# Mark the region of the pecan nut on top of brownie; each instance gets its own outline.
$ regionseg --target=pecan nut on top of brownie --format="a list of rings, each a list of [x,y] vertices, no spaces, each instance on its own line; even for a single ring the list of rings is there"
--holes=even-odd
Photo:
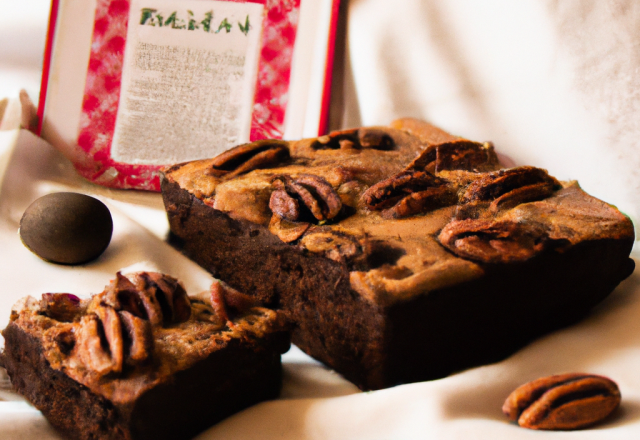
[[[576,182],[561,182],[542,169],[530,166],[503,168],[491,144],[474,142],[453,136],[425,122],[403,118],[386,127],[359,128],[294,142],[264,140],[242,145],[213,158],[176,165],[165,170],[162,184],[164,201],[175,243],[191,258],[236,289],[250,293],[264,305],[285,310],[294,323],[292,341],[309,354],[337,370],[363,389],[376,389],[404,383],[441,377],[459,369],[501,359],[538,335],[577,321],[633,271],[634,263],[629,257],[635,235],[631,221],[615,208],[583,192]]]
[[[124,276],[119,273],[103,292],[84,300],[68,293],[43,294],[41,300],[25,297],[13,307],[10,323],[2,333],[5,339],[5,348],[0,358],[10,377],[14,388],[32,402],[64,437],[78,439],[188,439],[221,419],[253,404],[279,395],[282,377],[280,355],[289,348],[289,334],[281,312],[255,307],[249,297],[219,282],[213,283],[210,291],[189,298],[180,283],[170,276],[151,272],[140,272]]]

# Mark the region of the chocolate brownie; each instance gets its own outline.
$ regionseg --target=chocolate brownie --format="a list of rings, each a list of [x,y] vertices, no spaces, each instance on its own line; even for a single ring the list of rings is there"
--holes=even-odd
[[[85,301],[66,293],[44,294],[41,300],[26,296],[13,307],[10,324],[3,332],[5,348],[1,358],[15,389],[33,403],[62,434],[72,439],[188,439],[225,417],[258,402],[277,397],[281,386],[281,367],[280,354],[288,349],[289,337],[281,312],[254,307],[242,294],[217,282],[212,285],[211,291],[190,299],[176,279],[157,273],[141,272],[125,276],[119,273],[105,291]]]
[[[472,142],[449,134],[425,122],[403,118],[386,127],[371,127],[336,132],[317,138],[298,141],[258,141],[235,148],[215,158],[176,165],[165,170],[161,187],[174,241],[191,258],[236,289],[249,293],[266,306],[285,310],[295,324],[291,340],[309,354],[337,370],[362,389],[377,389],[403,383],[438,378],[464,368],[501,359],[537,336],[580,319],[635,269],[629,256],[634,238],[633,223],[614,207],[584,193],[576,182],[560,182],[542,169],[529,166],[503,168],[491,143]]]

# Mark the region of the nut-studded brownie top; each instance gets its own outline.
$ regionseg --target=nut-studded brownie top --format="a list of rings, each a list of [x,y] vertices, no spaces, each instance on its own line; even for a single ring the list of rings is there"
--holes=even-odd
[[[575,182],[560,182],[542,169],[529,166],[502,168],[492,144],[474,142],[451,135],[427,123],[413,119],[400,119],[385,127],[371,127],[334,132],[322,137],[292,142],[265,140],[239,146],[215,158],[176,165],[165,170],[165,177],[215,209],[226,213],[233,218],[262,225],[283,241],[311,253],[323,255],[349,268],[351,287],[364,297],[381,304],[388,304],[408,297],[476,278],[482,275],[487,265],[523,262],[550,248],[561,250],[585,240],[612,239],[633,240],[633,227],[629,219],[613,207],[584,193]]]
[[[257,307],[251,298],[218,281],[213,283],[209,292],[188,296],[179,281],[167,275],[150,272],[139,272],[124,276],[119,273],[103,292],[84,300],[67,293],[45,293],[40,301],[30,296],[22,299],[13,306],[10,325],[16,325],[33,337],[41,341],[43,353],[52,368],[61,371],[93,391],[117,403],[130,403],[144,391],[167,380],[176,372],[186,369],[217,351],[223,350],[234,340],[261,350],[260,339],[273,333],[285,330],[287,325],[281,313]],[[283,353],[288,347],[280,347]]]

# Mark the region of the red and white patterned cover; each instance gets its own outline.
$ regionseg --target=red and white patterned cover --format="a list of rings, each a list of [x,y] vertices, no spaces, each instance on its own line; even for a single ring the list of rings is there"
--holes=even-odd
[[[160,191],[159,171],[163,166],[117,163],[111,156],[111,147],[115,129],[120,97],[121,83],[130,6],[130,0],[98,0],[88,69],[77,141],[78,146],[87,154],[73,162],[80,175],[91,181],[105,186]],[[271,138],[282,138],[288,97],[292,61],[297,29],[300,0],[222,0],[227,1],[260,3],[265,6],[261,42],[249,140]],[[47,53],[44,76],[47,72],[51,41],[47,46]],[[46,80],[43,75],[43,93],[46,93]],[[41,119],[43,109],[41,104],[40,113]]]

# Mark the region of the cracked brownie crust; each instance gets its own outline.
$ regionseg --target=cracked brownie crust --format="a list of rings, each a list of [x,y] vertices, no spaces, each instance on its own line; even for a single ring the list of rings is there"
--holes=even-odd
[[[293,342],[364,389],[377,389],[401,383],[440,377],[458,369],[500,359],[536,336],[579,319],[634,270],[629,255],[635,234],[630,220],[613,207],[584,193],[575,182],[560,182],[542,169],[528,166],[505,169],[500,164],[491,144],[460,139],[419,120],[401,119],[386,127],[359,128],[295,142],[263,141],[240,146],[216,158],[177,165],[165,170],[162,186],[172,234],[185,253],[235,288],[250,294],[266,306],[284,309],[294,322]]]

